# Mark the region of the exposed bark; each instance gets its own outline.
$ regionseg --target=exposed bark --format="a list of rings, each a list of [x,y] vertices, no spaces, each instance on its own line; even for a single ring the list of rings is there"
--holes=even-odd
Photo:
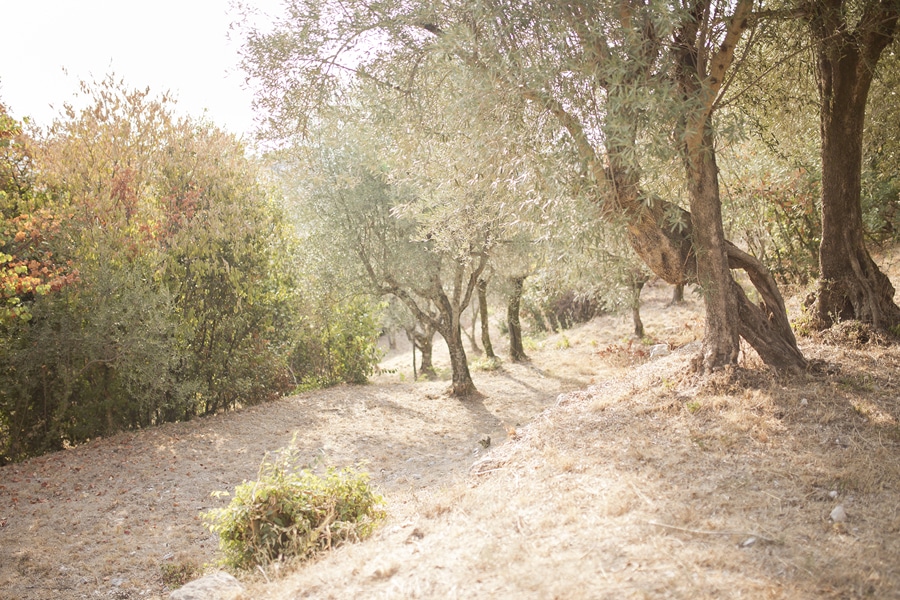
[[[644,336],[644,328],[640,313],[640,298],[641,292],[649,277],[642,271],[633,271],[630,278],[631,286],[631,304],[634,328],[633,335],[635,339],[642,339]]]
[[[481,326],[481,336],[482,344],[486,357],[493,360],[497,358],[493,350],[489,332],[489,320],[487,300],[487,281],[484,279],[479,279],[477,286],[477,293]]]
[[[702,355],[702,367],[705,372],[737,363],[740,347],[740,320],[734,318],[738,313],[738,287],[733,279],[729,267],[721,211],[715,156],[711,134],[708,130],[700,139],[697,148],[689,146],[686,151],[686,168],[688,173],[695,248],[698,253],[698,279],[706,305],[706,319]]]
[[[815,310],[818,323],[823,328],[843,319],[859,319],[883,330],[900,324],[900,310],[893,300],[894,288],[872,259],[865,245],[861,205],[861,170],[866,104],[876,65],[883,51],[894,39],[900,6],[897,2],[869,0],[856,27],[851,29],[847,24],[845,0],[830,0],[811,4],[809,20],[817,46],[817,62],[820,111],[822,178],[822,234],[819,252],[820,274]]]
[[[471,349],[474,354],[479,355],[483,352],[482,351],[477,344],[476,339],[476,332],[480,313],[479,312],[477,306],[477,296],[472,299],[471,308],[472,317],[471,326],[471,333],[464,331],[469,340]]]
[[[471,396],[477,392],[469,371],[467,360],[462,337],[462,328],[457,320],[455,327],[451,327],[445,336],[450,356],[452,373],[451,380],[451,395],[463,398]]]
[[[675,305],[680,304],[684,302],[684,284],[680,283],[673,286],[673,291],[672,298],[669,305]]]
[[[754,257],[744,252],[729,242],[727,249],[730,268],[745,270],[762,301],[757,305],[750,301],[742,288],[734,281],[734,293],[739,304],[740,334],[757,352],[766,364],[780,370],[795,370],[805,368],[807,363],[798,347],[787,317],[785,305],[776,283],[770,272]]]
[[[520,317],[520,309],[525,277],[520,276],[512,278],[512,291],[509,296],[507,308],[507,321],[510,339],[510,359],[515,362],[527,361],[528,357],[525,353],[523,344]]]
[[[426,322],[411,329],[406,329],[406,334],[414,349],[418,349],[421,354],[421,362],[416,375],[416,367],[414,363],[414,374],[417,378],[419,374],[426,379],[432,379],[436,377],[436,373],[434,369],[432,361],[434,328],[431,324]]]
[[[433,330],[430,330],[428,334],[422,336],[418,345],[421,355],[421,360],[419,370],[420,375],[427,379],[432,379],[436,378],[436,373],[432,363],[433,347]]]
[[[690,6],[695,18],[685,19],[675,36],[676,79],[683,96],[698,104],[686,114],[679,127],[682,138],[682,154],[687,178],[693,227],[693,246],[697,256],[697,276],[706,304],[706,326],[699,366],[705,371],[736,364],[740,350],[740,321],[736,318],[739,306],[737,288],[730,271],[722,219],[712,120],[715,100],[723,82],[724,76],[733,61],[734,49],[743,32],[744,22],[752,7],[752,0],[738,0],[721,45],[711,57],[706,54],[706,11],[710,8],[707,0],[697,0]]]

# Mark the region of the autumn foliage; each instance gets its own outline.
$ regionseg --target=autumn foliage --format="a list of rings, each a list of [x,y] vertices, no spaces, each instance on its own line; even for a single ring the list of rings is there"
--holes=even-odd
[[[98,84],[83,86],[87,108],[66,107],[62,116],[45,131],[25,133],[21,124],[2,113],[0,272],[0,464],[122,430],[190,418],[272,399],[306,382],[298,380],[297,348],[319,348],[308,360],[329,361],[320,354],[342,352],[341,347],[316,347],[319,331],[309,329],[308,313],[325,326],[367,312],[363,304],[323,305],[302,291],[295,228],[259,169],[236,138],[206,122],[176,117],[169,99],[130,89],[109,77]],[[375,322],[359,335],[373,340]],[[359,380],[358,373],[348,373],[340,379]]]

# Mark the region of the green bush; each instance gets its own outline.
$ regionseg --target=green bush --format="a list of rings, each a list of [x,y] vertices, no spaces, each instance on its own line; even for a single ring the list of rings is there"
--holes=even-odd
[[[303,331],[298,337],[290,358],[290,364],[301,389],[311,389],[344,383],[365,384],[381,357],[377,342],[380,330],[376,307],[364,298],[336,301],[326,298],[318,301],[319,306],[307,318]]]
[[[329,469],[324,476],[318,476],[305,469],[298,469],[298,453],[293,445],[279,453],[278,459],[263,461],[257,481],[245,482],[236,488],[234,497],[227,507],[211,510],[201,515],[208,528],[219,536],[225,564],[237,568],[249,568],[291,558],[303,559],[347,541],[360,540],[370,535],[385,516],[382,497],[370,490],[368,475],[351,468]]]

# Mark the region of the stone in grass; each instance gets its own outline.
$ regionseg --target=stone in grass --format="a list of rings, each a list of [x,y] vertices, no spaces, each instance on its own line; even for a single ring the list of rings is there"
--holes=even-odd
[[[233,600],[243,592],[244,588],[236,578],[229,574],[222,571],[218,571],[193,581],[174,591],[169,596],[170,600]]]
[[[651,346],[650,351],[650,358],[656,358],[668,356],[670,352],[668,344],[662,343],[664,344],[658,344]]]
[[[833,522],[838,523],[843,522],[847,520],[847,515],[843,505],[838,505],[830,512],[830,518]]]

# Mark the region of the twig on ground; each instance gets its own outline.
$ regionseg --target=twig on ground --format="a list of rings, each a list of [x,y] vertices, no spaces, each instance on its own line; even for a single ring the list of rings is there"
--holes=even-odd
[[[712,535],[737,536],[754,537],[764,542],[771,543],[778,543],[774,539],[767,537],[755,532],[737,531],[724,531],[700,530],[687,528],[666,524],[651,520],[647,520],[648,524],[668,529],[699,535]]]
[[[262,566],[258,565],[257,566],[257,567],[262,574],[267,584],[271,583],[265,571]]]

